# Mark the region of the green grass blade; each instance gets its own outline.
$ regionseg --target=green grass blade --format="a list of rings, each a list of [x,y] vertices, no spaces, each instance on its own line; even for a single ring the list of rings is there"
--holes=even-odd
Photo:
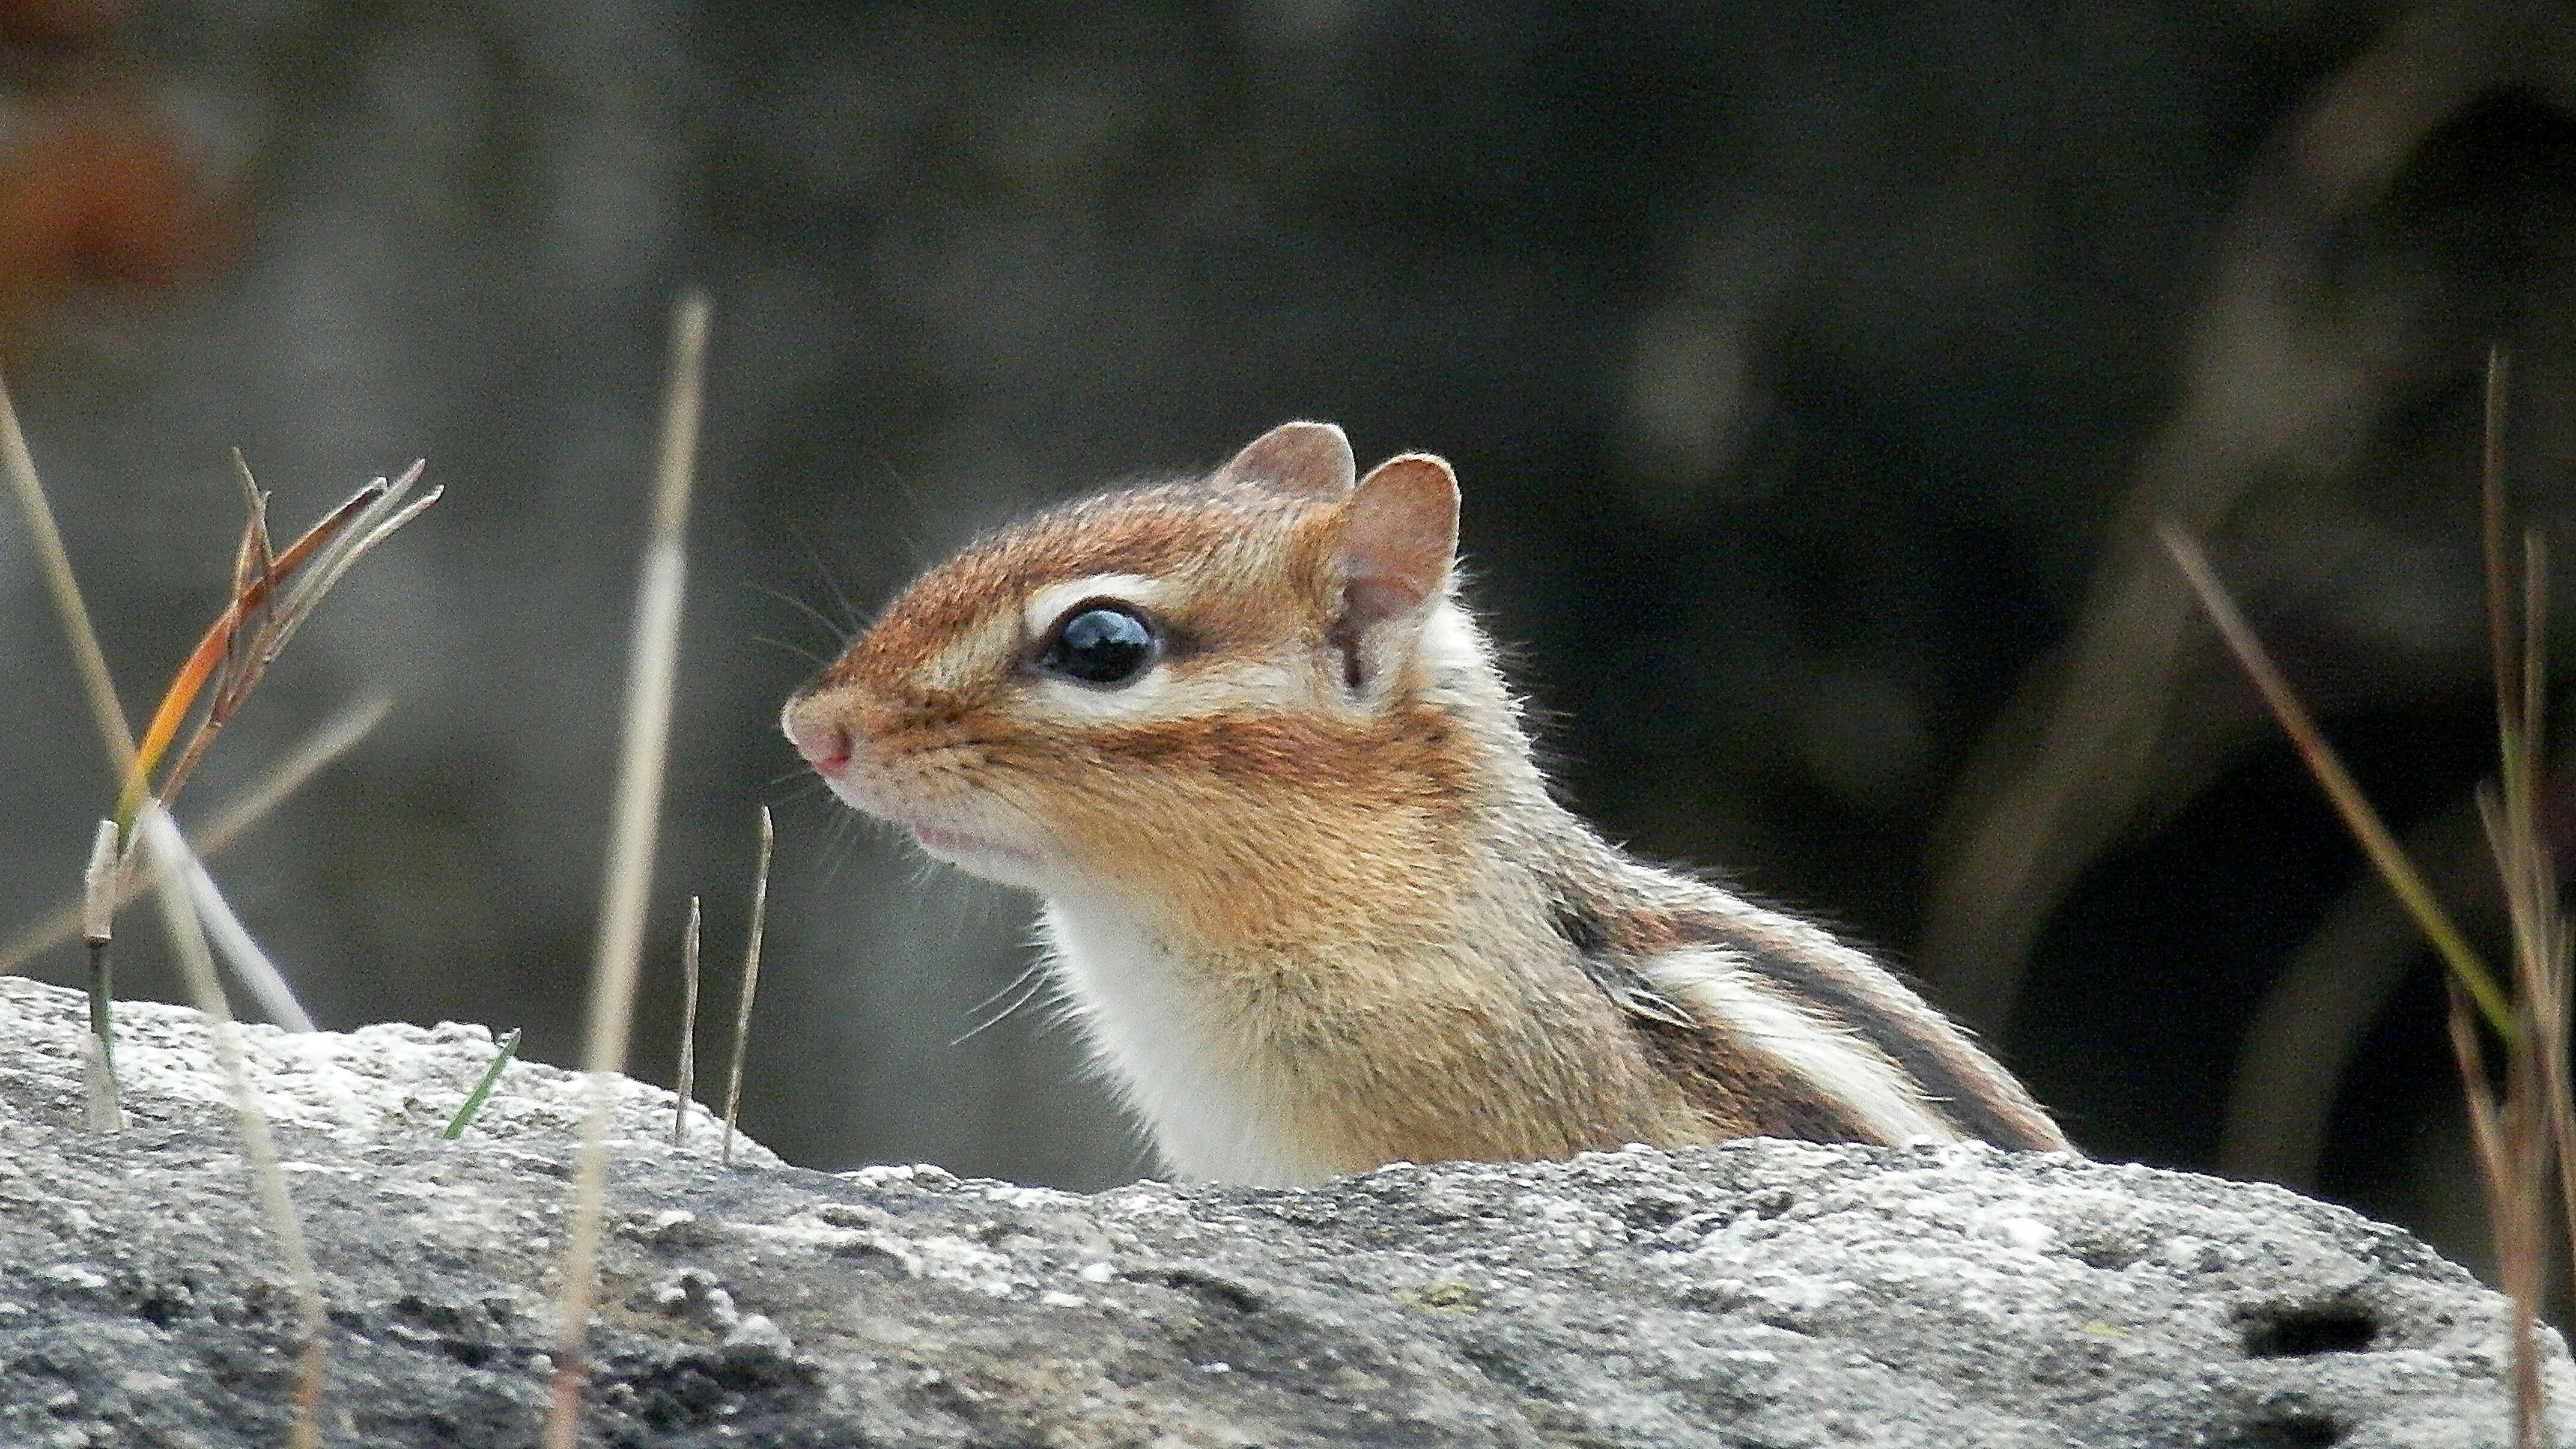
[[[457,1140],[477,1116],[513,1057],[521,1039],[522,1031],[514,1027],[501,1040],[494,1058],[440,1134],[442,1140]]]

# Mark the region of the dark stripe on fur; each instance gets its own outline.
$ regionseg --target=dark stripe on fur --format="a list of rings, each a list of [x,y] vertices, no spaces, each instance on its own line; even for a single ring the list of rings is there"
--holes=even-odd
[[[1609,948],[1607,933],[1598,918],[1574,903],[1559,901],[1552,912],[1552,923],[1558,936],[1572,949],[1577,965],[1627,1016],[1673,1028],[1690,1029],[1698,1025],[1695,1017],[1679,1003],[1655,988],[1628,957]]]
[[[1862,995],[1834,968],[1799,956],[1767,950],[1721,929],[1706,927],[1710,944],[1732,951],[1743,964],[1797,997],[1825,1011],[1868,1040],[1916,1082],[1937,1109],[1963,1131],[1998,1146],[2023,1150],[2051,1150],[2061,1144],[2036,1135],[1998,1100],[1985,1073],[1963,1074],[1959,1060],[1941,1044]]]
[[[1685,1096],[1731,1134],[1772,1136],[1817,1142],[1877,1142],[1881,1140],[1833,1097],[1816,1090],[1805,1077],[1766,1055],[1746,1052],[1717,1025],[1677,1026],[1649,1018],[1631,1023],[1665,1073],[1682,1084]]]
[[[1651,983],[1631,954],[1616,947],[1603,920],[1576,902],[1560,900],[1551,914],[1556,933],[1572,949],[1579,968],[1620,1008],[1661,1070],[1682,1085],[1685,1097],[1732,1133],[1757,1134],[1821,1142],[1876,1141],[1866,1125],[1833,1097],[1767,1053],[1748,1052],[1721,1022],[1707,1022]]]

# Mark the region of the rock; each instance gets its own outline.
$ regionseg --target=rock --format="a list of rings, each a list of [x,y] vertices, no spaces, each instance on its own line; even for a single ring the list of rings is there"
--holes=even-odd
[[[2505,1304],[2405,1233],[2271,1187],[1973,1147],[1890,1150],[1754,1141],[1677,1154],[1637,1149],[1559,1164],[1398,1166],[1302,1192],[1144,1183],[1089,1198],[890,1166],[836,1176],[784,1167],[749,1147],[733,1168],[662,1145],[670,1094],[624,1086],[586,1440],[600,1445],[1193,1446],[1491,1445],[2464,1446],[2507,1442]],[[128,1005],[118,1052],[134,1127],[105,1137],[79,1131],[77,994],[1,981],[0,1441],[10,1445],[277,1445],[287,1429],[294,1300],[257,1216],[194,1014]],[[492,1050],[478,1028],[372,1027],[343,1037],[248,1032],[333,1312],[325,1438],[341,1445],[531,1445],[545,1402],[578,1077],[520,1063],[463,1142],[433,1135]],[[2548,1335],[2548,1385],[2565,1403],[2576,1373]]]
[[[268,1119],[279,1127],[301,1129],[348,1144],[410,1140],[442,1130],[495,1057],[496,1042],[484,1026],[446,1023],[432,1029],[394,1022],[363,1027],[351,1033],[291,1033],[262,1023],[242,1026],[239,1033]],[[136,1127],[204,1125],[203,1114],[227,1110],[230,1096],[198,1012],[155,1002],[123,1002],[116,1008],[117,1068],[126,1113]],[[0,975],[0,1018],[20,1025],[0,1054],[0,1098],[43,1123],[60,1128],[81,1120],[81,1045],[86,1033],[86,998],[73,991]],[[578,1133],[589,1103],[581,1073],[514,1058],[469,1130],[477,1140],[561,1142]],[[666,1090],[622,1078],[612,1102],[612,1137],[622,1145],[667,1139],[676,1097]],[[693,1103],[690,1149],[710,1155],[721,1150],[721,1121]],[[765,1147],[737,1136],[736,1161],[781,1166]]]

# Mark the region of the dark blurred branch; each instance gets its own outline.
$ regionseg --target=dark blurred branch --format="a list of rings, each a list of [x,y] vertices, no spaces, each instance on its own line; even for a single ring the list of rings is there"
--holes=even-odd
[[[2427,948],[2422,933],[2377,876],[2366,875],[2346,892],[2265,993],[2239,1047],[2215,1171],[2224,1176],[2270,1180],[2301,1189],[2313,1189],[2340,1080],[2362,1038]],[[2473,800],[2403,834],[2403,846],[2439,894],[2481,929],[2502,919],[2494,874]]]
[[[2576,23],[2548,4],[2431,5],[2387,32],[2265,143],[2238,207],[2215,242],[2212,277],[2183,344],[2178,405],[2137,462],[2076,626],[2056,654],[2031,673],[1955,792],[1936,846],[1935,877],[1919,962],[1948,1007],[1988,1033],[2007,1025],[2029,950],[2072,881],[2141,811],[2165,753],[2205,751],[2205,721],[2172,718],[2192,661],[2184,645],[2196,637],[2190,595],[2155,543],[2154,524],[2164,518],[2201,537],[2223,540],[2229,514],[2258,483],[2311,475],[2360,449],[2405,377],[2407,351],[2373,310],[2333,307],[2335,245],[2351,221],[2380,200],[2426,139],[2470,104],[2495,91],[2519,88],[2576,111]]]

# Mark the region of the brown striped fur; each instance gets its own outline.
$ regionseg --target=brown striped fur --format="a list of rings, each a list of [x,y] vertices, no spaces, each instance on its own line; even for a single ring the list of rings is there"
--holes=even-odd
[[[2015,1147],[2064,1148],[2064,1139],[2015,1081],[1890,974],[1809,925],[1621,855],[1556,804],[1532,761],[1516,705],[1450,588],[1455,486],[1437,459],[1395,459],[1352,487],[1347,443],[1325,425],[1290,424],[1211,477],[1084,498],[978,540],[913,584],[787,707],[790,734],[848,748],[830,783],[854,805],[915,828],[934,853],[1045,896],[1063,984],[1108,1068],[1176,1168],[1196,1174],[1297,1182],[1394,1160],[1550,1158],[1637,1140],[1676,1145],[1761,1133],[1825,1140],[1974,1135]],[[1164,653],[1132,687],[1096,689],[1045,676],[1035,663],[1051,623],[1032,607],[1098,580],[1153,619]]]

